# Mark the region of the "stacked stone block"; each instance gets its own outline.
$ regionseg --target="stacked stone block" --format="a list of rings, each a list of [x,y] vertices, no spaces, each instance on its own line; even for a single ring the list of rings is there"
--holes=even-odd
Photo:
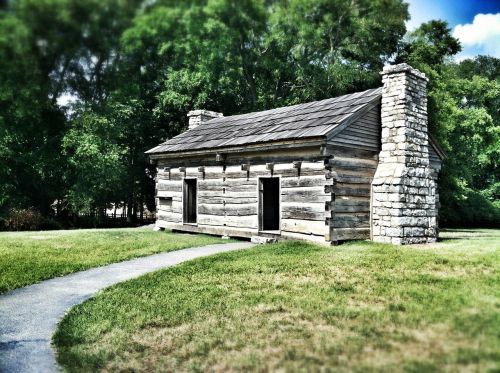
[[[372,184],[372,237],[374,241],[398,244],[405,244],[435,242],[437,235],[437,209],[436,172],[430,167],[427,122],[427,78],[424,74],[406,64],[385,67],[383,71],[382,112],[382,145],[377,169]]]
[[[212,119],[223,117],[223,114],[221,113],[205,110],[192,110],[194,111],[190,111],[187,115],[189,119],[189,125],[188,130],[195,128],[201,124]]]

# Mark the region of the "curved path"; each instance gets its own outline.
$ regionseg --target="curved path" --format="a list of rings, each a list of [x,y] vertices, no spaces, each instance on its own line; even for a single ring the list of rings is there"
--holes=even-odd
[[[96,268],[45,281],[40,283],[15,290],[0,297],[0,372],[55,372],[59,370],[51,346],[51,338],[60,320],[68,309],[88,299],[96,292],[117,283],[163,268],[175,265],[196,258],[213,254],[247,248],[253,245],[245,242],[219,244],[162,253]]]

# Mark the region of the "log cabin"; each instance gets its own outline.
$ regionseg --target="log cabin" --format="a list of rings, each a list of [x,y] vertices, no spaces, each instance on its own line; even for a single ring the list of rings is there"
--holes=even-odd
[[[323,100],[269,110],[225,117],[220,113],[204,110],[189,111],[189,126],[186,131],[146,152],[156,165],[157,227],[181,231],[251,238],[256,242],[287,238],[334,244],[348,240],[368,239],[395,244],[427,243],[435,241],[438,234],[438,206],[437,179],[444,153],[427,132],[427,79],[424,74],[406,64],[385,67],[382,73],[382,87]]]

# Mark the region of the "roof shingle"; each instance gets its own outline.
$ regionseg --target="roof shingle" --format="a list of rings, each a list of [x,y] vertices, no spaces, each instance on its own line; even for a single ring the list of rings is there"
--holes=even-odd
[[[206,122],[173,138],[146,152],[148,154],[154,154],[246,145],[250,144],[324,136],[347,120],[362,108],[381,97],[381,88],[369,90],[323,100],[263,111],[225,117],[216,118]]]

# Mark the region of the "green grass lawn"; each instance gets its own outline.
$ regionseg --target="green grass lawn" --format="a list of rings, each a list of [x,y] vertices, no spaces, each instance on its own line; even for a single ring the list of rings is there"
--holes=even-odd
[[[144,371],[267,371],[271,370],[298,371],[474,371],[500,370],[500,231],[486,230],[445,232],[443,242],[427,246],[400,247],[366,242],[357,242],[329,248],[298,242],[286,242],[199,259],[114,286],[71,310],[63,320],[54,338],[59,361],[67,370]]]
[[[144,228],[132,228],[128,229],[114,229],[59,231],[33,232],[0,232],[0,293],[31,284],[47,279],[81,270],[160,252],[170,251],[190,247],[222,242],[227,242],[218,238],[201,235],[177,234],[161,232],[154,232],[150,229]]]

